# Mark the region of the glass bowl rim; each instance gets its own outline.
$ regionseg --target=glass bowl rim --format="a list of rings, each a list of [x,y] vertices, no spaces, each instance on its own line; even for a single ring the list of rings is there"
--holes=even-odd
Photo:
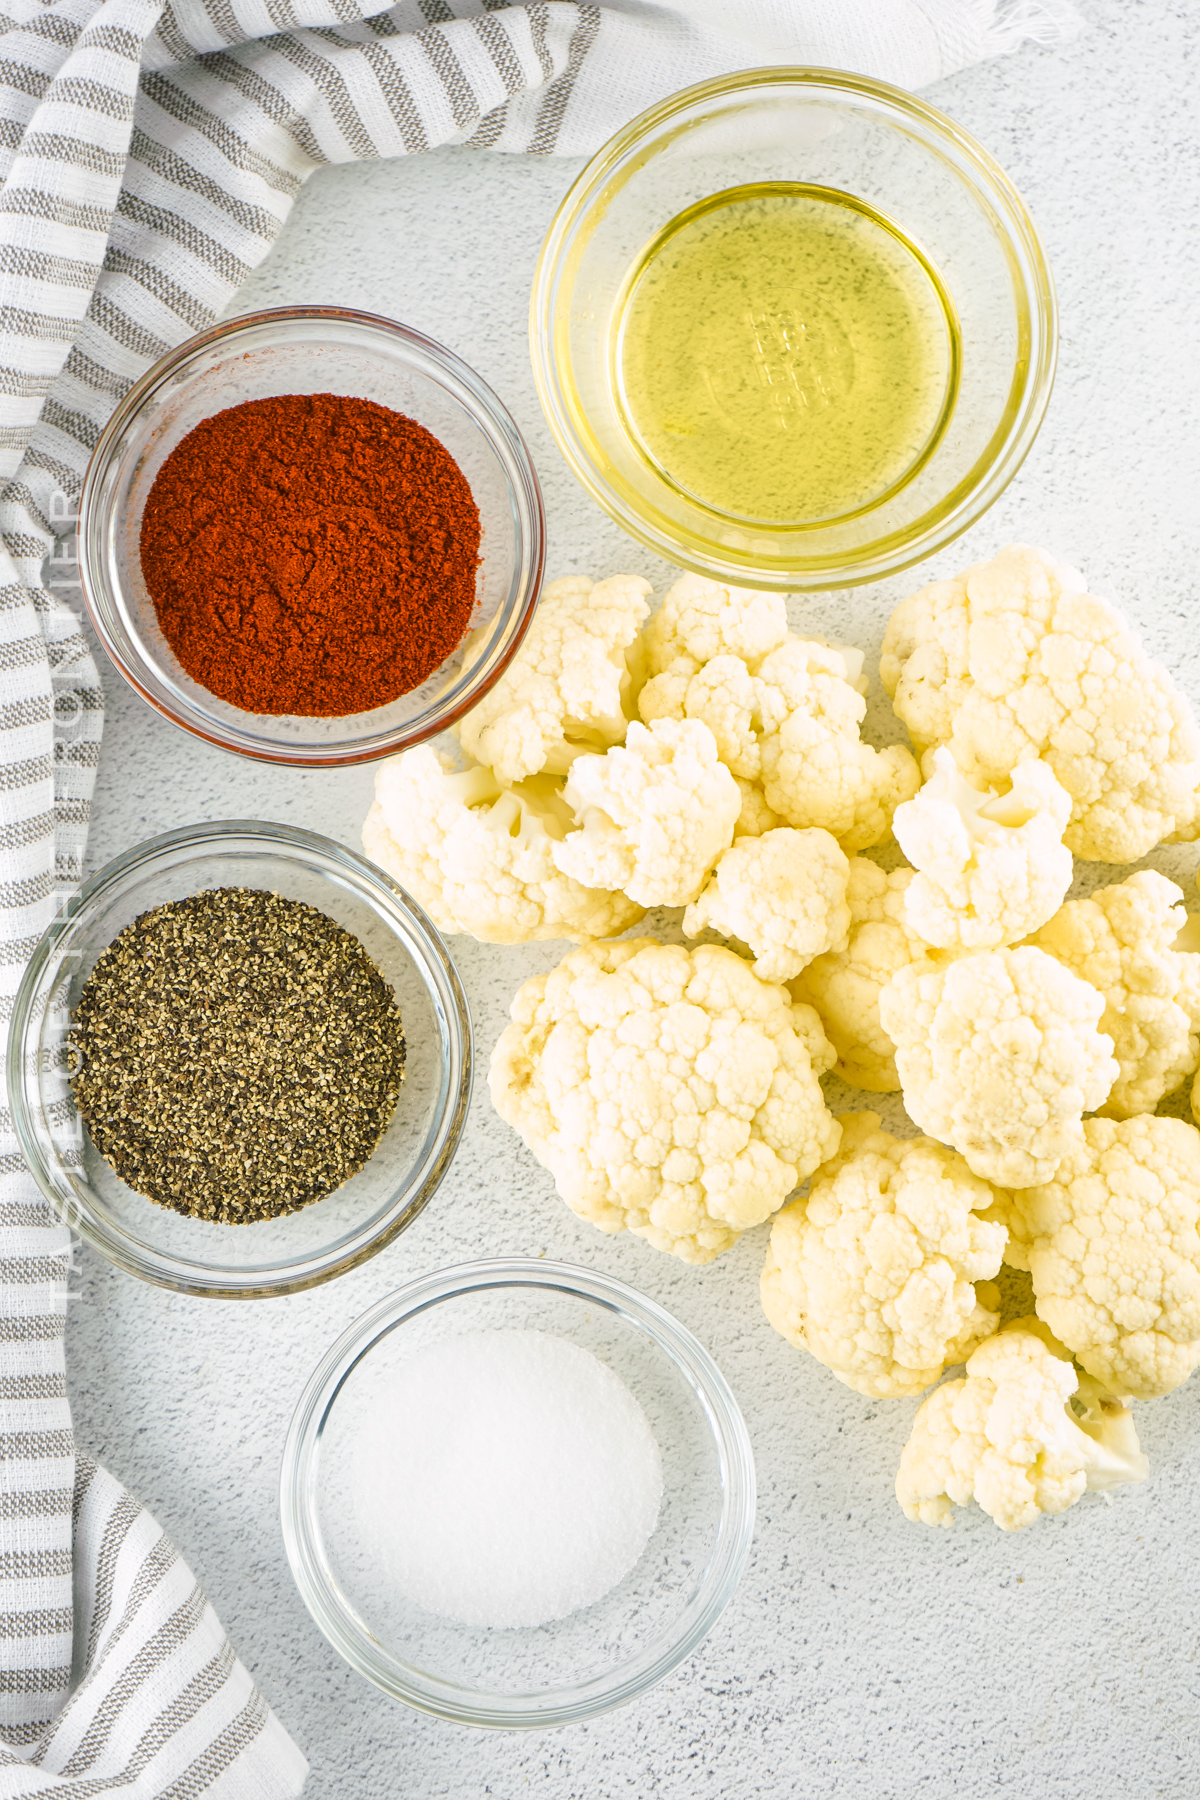
[[[172,725],[225,751],[274,765],[306,768],[345,767],[378,760],[426,741],[452,725],[481,700],[506,671],[527,633],[544,582],[547,534],[544,500],[531,452],[515,420],[489,384],[454,351],[397,320],[363,310],[333,306],[303,305],[262,309],[223,320],[191,336],[156,360],[118,402],[105,424],[89,458],[80,494],[76,531],[79,580],[90,620],[113,666],[141,698]],[[486,675],[449,705],[425,711],[414,723],[388,731],[384,742],[316,751],[244,743],[233,734],[173,706],[151,691],[111,633],[96,594],[108,602],[113,594],[104,555],[91,556],[91,536],[108,528],[107,509],[98,509],[98,491],[120,437],[141,411],[145,400],[194,354],[252,329],[325,321],[384,336],[412,349],[448,375],[470,396],[470,412],[494,453],[499,442],[506,449],[520,478],[519,486],[529,514],[528,579],[509,641]]]
[[[558,206],[539,251],[530,297],[529,337],[535,387],[555,444],[586,493],[639,544],[683,568],[720,582],[786,593],[810,593],[885,580],[940,552],[977,522],[1016,476],[1037,437],[1053,390],[1058,350],[1058,308],[1052,273],[1030,211],[1004,168],[972,134],[930,102],[882,80],[822,66],[781,64],[742,70],[693,84],[657,102],[615,133],[587,163]],[[556,345],[557,286],[581,217],[610,203],[607,185],[617,173],[652,161],[658,150],[644,140],[690,107],[744,92],[749,99],[776,89],[807,88],[864,98],[895,127],[905,120],[951,147],[970,171],[969,189],[994,217],[1010,269],[1016,244],[1027,259],[1029,279],[1021,283],[1035,338],[1034,355],[1016,359],[1002,418],[970,470],[915,521],[853,551],[777,558],[765,569],[753,554],[705,542],[706,555],[691,549],[683,533],[658,524],[654,502],[638,507],[612,487],[563,401]],[[1008,209],[1002,219],[979,176]],[[1014,403],[1015,377],[1024,359],[1026,374]]]
[[[544,1729],[589,1719],[622,1705],[650,1689],[699,1648],[733,1596],[746,1566],[755,1522],[756,1477],[749,1431],[727,1380],[697,1338],[664,1307],[617,1278],[570,1263],[540,1258],[514,1256],[473,1260],[419,1276],[374,1304],[339,1335],[308,1378],[292,1416],[281,1460],[280,1505],[285,1550],[299,1593],[320,1631],[351,1666],[385,1692],[421,1712],[453,1722],[491,1729]],[[323,1561],[315,1495],[315,1450],[341,1388],[360,1360],[393,1330],[432,1307],[470,1293],[508,1287],[542,1289],[600,1305],[634,1323],[667,1356],[700,1400],[715,1441],[721,1474],[721,1510],[713,1550],[699,1591],[684,1613],[686,1629],[608,1672],[547,1692],[549,1704],[514,1704],[505,1696],[468,1690],[405,1667],[412,1679],[399,1674],[357,1623]]]
[[[18,986],[7,1036],[6,1085],[14,1133],[26,1167],[56,1215],[111,1264],[151,1284],[202,1298],[248,1299],[277,1297],[319,1285],[370,1259],[412,1223],[440,1187],[462,1138],[473,1088],[474,1056],[472,1016],[458,970],[440,933],[424,911],[393,879],[363,856],[319,834],[271,821],[230,819],[182,827],[146,840],[115,857],[84,883],[39,938]],[[333,1255],[323,1250],[267,1270],[258,1265],[245,1280],[230,1265],[189,1261],[116,1234],[79,1202],[66,1207],[50,1178],[25,1097],[24,1064],[37,987],[58,946],[106,896],[120,890],[130,876],[178,848],[195,852],[171,865],[180,868],[241,838],[323,874],[319,860],[333,863],[362,896],[401,915],[420,948],[424,971],[441,997],[440,1051],[448,1069],[446,1107],[427,1132],[421,1180],[404,1182],[370,1232],[359,1231]]]

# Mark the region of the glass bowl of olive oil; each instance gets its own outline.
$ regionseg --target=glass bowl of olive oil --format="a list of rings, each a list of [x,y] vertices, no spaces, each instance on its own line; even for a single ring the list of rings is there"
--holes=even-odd
[[[985,150],[941,112],[895,87],[835,71],[782,67],[737,74],[688,89],[644,113],[598,153],[567,194],[543,245],[531,299],[531,348],[540,397],[558,444],[587,491],[634,537],[665,558],[728,583],[799,592],[876,581],[931,555],[978,519],[1016,472],[1036,435],[1052,388],[1057,338],[1054,286],[1033,222],[1012,183]]]

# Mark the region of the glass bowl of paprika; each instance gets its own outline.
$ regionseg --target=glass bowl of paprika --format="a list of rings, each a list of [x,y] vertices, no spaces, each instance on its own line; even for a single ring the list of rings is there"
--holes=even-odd
[[[544,513],[536,472],[517,427],[492,390],[449,350],[389,319],[342,309],[308,307],[259,312],[219,324],[165,355],[130,391],[112,415],[95,449],[83,486],[78,532],[80,575],[91,619],[111,660],[148,703],[178,726],[237,754],[301,768],[371,761],[424,741],[454,723],[494,685],[520,644],[538,596],[544,564]]]

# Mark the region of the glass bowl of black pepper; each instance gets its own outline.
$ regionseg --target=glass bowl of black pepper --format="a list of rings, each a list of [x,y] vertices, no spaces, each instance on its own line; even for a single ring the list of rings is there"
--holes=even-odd
[[[173,831],[125,852],[89,881],[38,942],[14,1001],[7,1062],[9,1103],[21,1152],[50,1205],[84,1240],[123,1270],[166,1288],[221,1298],[267,1297],[314,1286],[370,1258],[413,1221],[444,1178],[463,1130],[472,1084],[472,1029],[466,997],[445,943],[421,909],[380,869],[334,841],[280,824],[228,820]]]
[[[95,446],[81,495],[76,535],[79,576],[92,623],[116,668],[151,707],[182,729],[238,755],[295,767],[345,766],[395,754],[448,728],[488,692],[517,652],[537,601],[544,567],[545,515],[536,471],[517,425],[492,389],[450,350],[394,320],[338,307],[270,309],[221,322],[163,356],[120,401]]]

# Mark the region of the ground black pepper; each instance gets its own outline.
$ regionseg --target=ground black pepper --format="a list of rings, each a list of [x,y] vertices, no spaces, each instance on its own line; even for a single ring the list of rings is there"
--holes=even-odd
[[[261,890],[222,887],[141,914],[100,956],[83,988],[72,1024],[73,1094],[98,1151],[127,1184],[165,1208],[224,1223],[249,1223],[293,1211],[331,1193],[364,1166],[388,1126],[404,1075],[405,1041],[396,997],[358,940],[317,908]]]

